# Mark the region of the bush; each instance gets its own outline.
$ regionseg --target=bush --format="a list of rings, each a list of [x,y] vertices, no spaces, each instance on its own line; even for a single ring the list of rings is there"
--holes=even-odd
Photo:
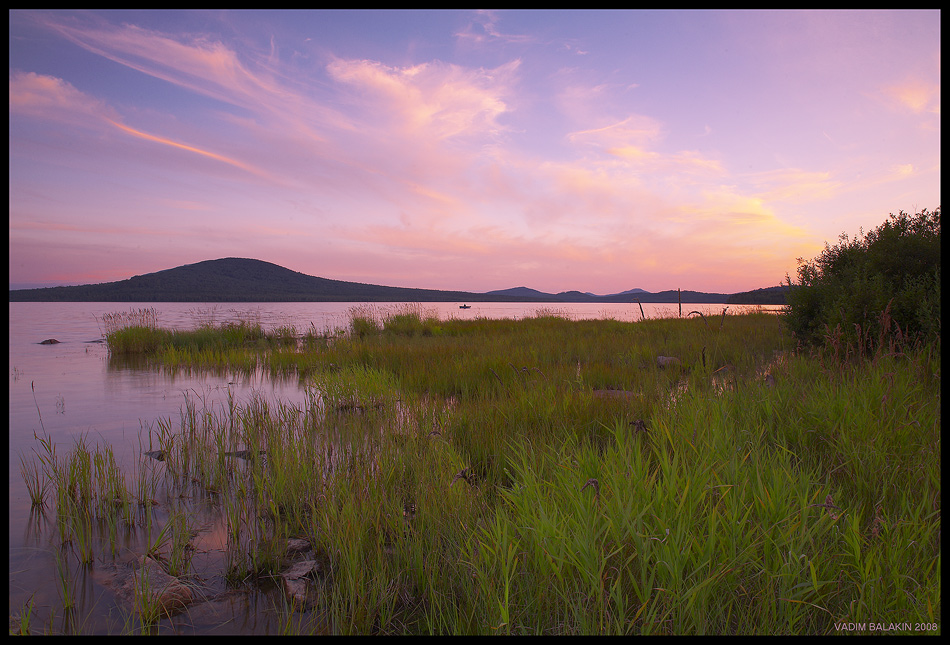
[[[798,260],[798,285],[786,276],[789,289],[785,320],[797,339],[805,345],[822,345],[832,340],[869,353],[884,342],[928,340],[938,337],[940,332],[940,206],[932,212],[925,210],[912,216],[902,211],[871,232],[851,239],[843,233],[837,245],[829,246],[816,258],[810,261]]]

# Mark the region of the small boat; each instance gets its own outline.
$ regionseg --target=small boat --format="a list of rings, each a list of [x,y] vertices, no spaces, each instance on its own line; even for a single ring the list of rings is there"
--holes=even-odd
[[[470,307],[470,305],[464,304],[459,306],[460,309],[469,309]]]

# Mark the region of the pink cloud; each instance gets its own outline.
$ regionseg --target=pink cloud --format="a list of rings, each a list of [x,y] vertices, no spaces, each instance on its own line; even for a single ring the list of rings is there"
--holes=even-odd
[[[498,133],[505,129],[498,122],[498,117],[508,111],[504,98],[519,62],[513,61],[492,70],[473,70],[436,62],[402,68],[390,67],[374,61],[336,59],[326,67],[333,80],[352,86],[361,92],[361,98],[354,101],[360,107],[374,110],[377,116],[390,115],[385,125],[385,131],[394,136],[423,136],[441,140],[455,137]]]
[[[456,167],[459,156],[437,146],[438,142],[461,137],[477,137],[503,131],[498,119],[508,108],[504,97],[518,64],[516,60],[493,70],[471,70],[435,63],[405,68],[387,67],[372,61],[333,60],[326,70],[336,82],[357,89],[347,113],[330,109],[319,98],[309,96],[273,58],[252,57],[253,69],[222,43],[199,37],[173,37],[132,26],[58,21],[51,17],[48,24],[78,45],[109,59],[191,91],[251,110],[252,119],[223,114],[222,119],[237,128],[234,139],[253,144],[244,151],[228,153],[210,143],[194,143],[122,121],[110,114],[111,123],[128,135],[219,161],[262,176],[267,166],[271,182],[292,182],[302,189],[320,182],[335,190],[358,190],[402,202],[416,195],[446,198],[445,192],[430,184],[434,172],[444,177]],[[380,123],[381,114],[397,115],[398,119]],[[357,127],[356,116],[364,117]]]
[[[240,161],[217,153],[160,136],[150,134],[122,123],[116,111],[100,100],[89,96],[62,79],[33,73],[16,73],[10,76],[9,94],[10,111],[32,118],[95,127],[106,124],[128,135],[209,158],[260,176],[267,176],[266,172]]]
[[[67,82],[56,77],[28,72],[12,72],[9,79],[9,108],[11,113],[34,118],[50,119],[73,124],[79,123],[88,125],[90,121],[95,121],[114,116],[114,112],[101,101],[83,93]]]
[[[476,10],[473,16],[473,21],[463,29],[458,31],[455,35],[460,41],[478,45],[501,42],[510,43],[528,43],[537,41],[534,36],[527,34],[513,34],[501,32],[497,26],[500,20],[496,11],[490,10]]]
[[[242,104],[241,97],[278,91],[277,87],[267,79],[249,72],[241,63],[234,52],[220,43],[197,37],[186,43],[159,33],[128,24],[118,25],[69,22],[47,15],[46,24],[80,47],[138,71],[187,88],[195,92],[234,104]]]
[[[139,138],[206,157],[236,167],[249,173],[270,179],[274,181],[270,174],[260,169],[232,158],[193,146],[141,131],[107,118],[107,122],[123,132]]]
[[[829,171],[810,171],[794,168],[783,168],[777,170],[762,172],[747,177],[749,184],[755,188],[757,198],[766,203],[802,203],[824,201],[838,194],[845,186],[844,182],[838,179]]]
[[[315,264],[289,267],[337,278],[340,274],[405,276],[408,286],[431,278],[439,288],[461,288],[451,269],[456,265],[477,276],[483,270],[498,288],[536,280],[536,289],[599,288],[590,281],[615,281],[616,291],[636,286],[657,289],[673,286],[638,277],[693,270],[711,285],[733,280],[757,281],[814,245],[815,234],[797,224],[801,205],[837,198],[859,184],[828,164],[802,169],[792,164],[762,173],[738,173],[715,148],[685,149],[669,145],[672,125],[656,117],[631,112],[622,95],[637,84],[579,82],[577,72],[557,73],[544,82],[557,85],[545,107],[544,152],[531,152],[525,144],[531,94],[523,82],[524,66],[518,59],[488,69],[432,61],[403,67],[372,60],[336,58],[303,74],[272,52],[237,51],[217,40],[193,35],[169,35],[132,26],[61,20],[52,14],[49,25],[84,49],[188,91],[241,108],[202,113],[202,121],[106,104],[60,79],[34,74],[11,73],[10,112],[56,123],[76,123],[117,136],[99,138],[67,131],[84,155],[108,147],[108,154],[164,178],[159,192],[141,199],[131,190],[123,198],[149,214],[182,211],[157,229],[164,240],[173,228],[199,253],[235,254],[227,245],[241,245],[252,258],[262,249]],[[911,180],[934,165],[914,158],[894,158],[874,181]],[[892,92],[903,109],[927,112],[940,102],[926,87]],[[475,32],[486,41],[506,36],[489,13]],[[325,259],[307,259],[307,249],[325,241]],[[216,191],[203,212],[200,188],[213,183]],[[226,225],[202,217],[216,210],[230,214]],[[77,230],[108,230],[109,224],[76,222]],[[84,208],[94,211],[101,203],[92,199]]]
[[[939,83],[930,82],[920,79],[912,79],[883,88],[884,95],[903,108],[917,114],[928,113],[936,115],[940,115],[940,88]]]
[[[663,127],[658,120],[642,115],[631,115],[618,122],[599,127],[568,133],[567,138],[570,142],[591,144],[603,148],[613,148],[619,146],[641,146],[662,138]]]

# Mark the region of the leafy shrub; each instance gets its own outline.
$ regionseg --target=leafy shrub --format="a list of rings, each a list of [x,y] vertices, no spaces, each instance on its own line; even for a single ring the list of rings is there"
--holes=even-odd
[[[912,216],[903,212],[893,216],[874,230],[851,239],[844,233],[835,247],[827,245],[818,257],[810,261],[798,260],[798,286],[787,276],[789,292],[785,317],[790,329],[803,344],[822,345],[831,340],[868,353],[885,342],[926,340],[938,337],[940,330],[940,206],[932,212],[923,211]]]

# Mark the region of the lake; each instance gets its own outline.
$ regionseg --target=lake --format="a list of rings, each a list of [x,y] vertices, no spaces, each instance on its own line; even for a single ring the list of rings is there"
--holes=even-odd
[[[71,568],[71,582],[77,605],[73,612],[64,612],[55,581],[59,547],[53,534],[55,511],[48,503],[45,513],[31,512],[29,495],[20,472],[20,456],[33,460],[39,447],[36,436],[49,437],[63,454],[83,435],[88,443],[112,446],[120,468],[134,469],[149,446],[156,419],[177,419],[187,399],[200,400],[202,406],[226,406],[229,395],[242,402],[253,396],[302,405],[307,397],[295,378],[276,380],[265,374],[184,374],[145,369],[110,357],[103,340],[103,315],[153,307],[159,327],[189,329],[201,324],[245,320],[259,322],[266,330],[293,325],[301,335],[314,328],[319,334],[346,328],[354,307],[371,308],[379,317],[413,306],[442,318],[521,318],[549,312],[572,319],[607,318],[624,321],[677,316],[677,304],[643,304],[615,303],[472,303],[469,309],[459,309],[459,303],[191,303],[10,303],[9,320],[9,570],[10,616],[19,615],[32,597],[33,621],[38,630],[91,633],[123,633],[125,624],[111,592],[97,581],[95,568],[106,563]],[[169,633],[273,633],[279,630],[266,599],[243,599],[216,607],[212,616],[188,615],[164,624]],[[726,305],[683,304],[683,314],[694,311],[719,316]],[[753,309],[780,310],[778,306],[729,305],[728,314]],[[54,344],[40,344],[50,337],[61,342]]]

